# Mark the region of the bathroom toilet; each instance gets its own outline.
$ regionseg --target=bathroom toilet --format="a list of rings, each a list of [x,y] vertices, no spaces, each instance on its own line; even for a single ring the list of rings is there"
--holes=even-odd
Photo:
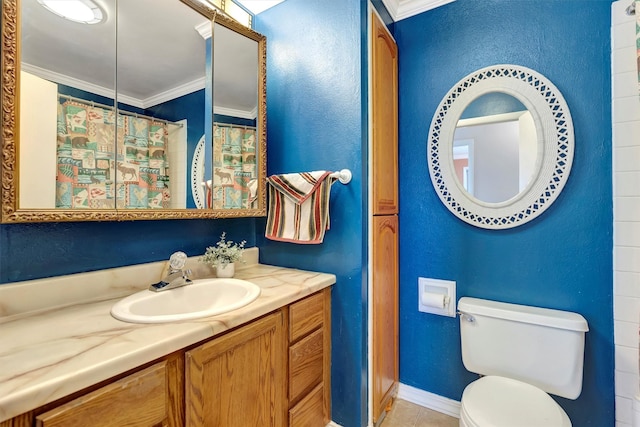
[[[461,400],[460,427],[571,427],[571,421],[565,412],[548,393],[575,400],[580,394],[582,386],[585,332],[589,331],[586,320],[577,313],[464,297],[459,300],[461,342],[463,363],[466,369],[483,376],[465,387]]]

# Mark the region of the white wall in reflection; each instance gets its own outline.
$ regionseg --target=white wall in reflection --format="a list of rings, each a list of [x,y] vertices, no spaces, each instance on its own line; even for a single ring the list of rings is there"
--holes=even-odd
[[[534,120],[528,111],[476,118],[460,120],[454,136],[454,164],[459,182],[472,196],[486,203],[499,203],[513,198],[527,187],[535,170],[538,148]]]

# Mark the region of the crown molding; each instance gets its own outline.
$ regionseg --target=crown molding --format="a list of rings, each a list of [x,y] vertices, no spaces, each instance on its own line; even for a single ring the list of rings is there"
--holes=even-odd
[[[145,109],[174,99],[205,88],[205,78],[203,77],[145,99],[140,99],[120,94],[118,96],[118,102],[133,106],[138,108]],[[23,62],[21,65],[22,70],[47,80],[113,99],[115,90],[107,88],[74,78]],[[247,111],[228,108],[220,106],[214,107],[216,113],[235,117],[250,119],[256,119],[257,115],[257,107],[251,111]]]
[[[227,108],[222,106],[214,105],[214,113],[217,114],[246,119],[255,120],[257,117],[257,108],[252,111],[239,110],[235,109]]]
[[[206,40],[206,39],[211,38],[212,34],[212,25],[210,21],[207,21],[200,24],[195,27],[196,31],[200,34],[202,38]]]
[[[21,63],[21,69],[24,71],[50,81],[72,87],[112,99],[114,99],[114,90],[49,70],[26,63]],[[154,106],[205,88],[205,77],[203,77],[145,99],[140,99],[121,94],[118,95],[118,102],[144,109]]]
[[[200,78],[189,82],[142,100],[143,108],[148,108],[174,99],[206,88],[206,77],[202,77]],[[120,95],[119,100],[122,98]]]
[[[456,0],[382,0],[383,3],[394,21],[395,22],[421,13],[449,3]]]
[[[21,70],[50,81],[79,89],[112,99],[114,99],[115,91],[114,89],[101,86],[75,78],[23,62],[20,64]],[[136,107],[142,108],[138,99]]]

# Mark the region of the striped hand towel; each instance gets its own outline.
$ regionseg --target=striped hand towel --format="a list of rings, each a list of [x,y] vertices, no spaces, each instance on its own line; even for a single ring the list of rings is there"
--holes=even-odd
[[[323,240],[325,231],[329,229],[330,222],[329,215],[329,201],[331,185],[337,178],[330,177],[331,171],[314,171],[310,172],[273,175],[267,178],[269,199],[266,231],[265,235],[268,239],[303,244],[320,244]]]

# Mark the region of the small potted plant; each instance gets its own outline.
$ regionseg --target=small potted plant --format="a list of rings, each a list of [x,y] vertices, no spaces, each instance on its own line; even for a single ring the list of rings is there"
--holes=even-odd
[[[235,270],[235,262],[241,260],[246,242],[244,240],[238,244],[230,240],[226,240],[226,232],[223,232],[215,246],[207,247],[205,253],[201,256],[199,260],[216,268],[216,273],[217,277],[233,277]]]

